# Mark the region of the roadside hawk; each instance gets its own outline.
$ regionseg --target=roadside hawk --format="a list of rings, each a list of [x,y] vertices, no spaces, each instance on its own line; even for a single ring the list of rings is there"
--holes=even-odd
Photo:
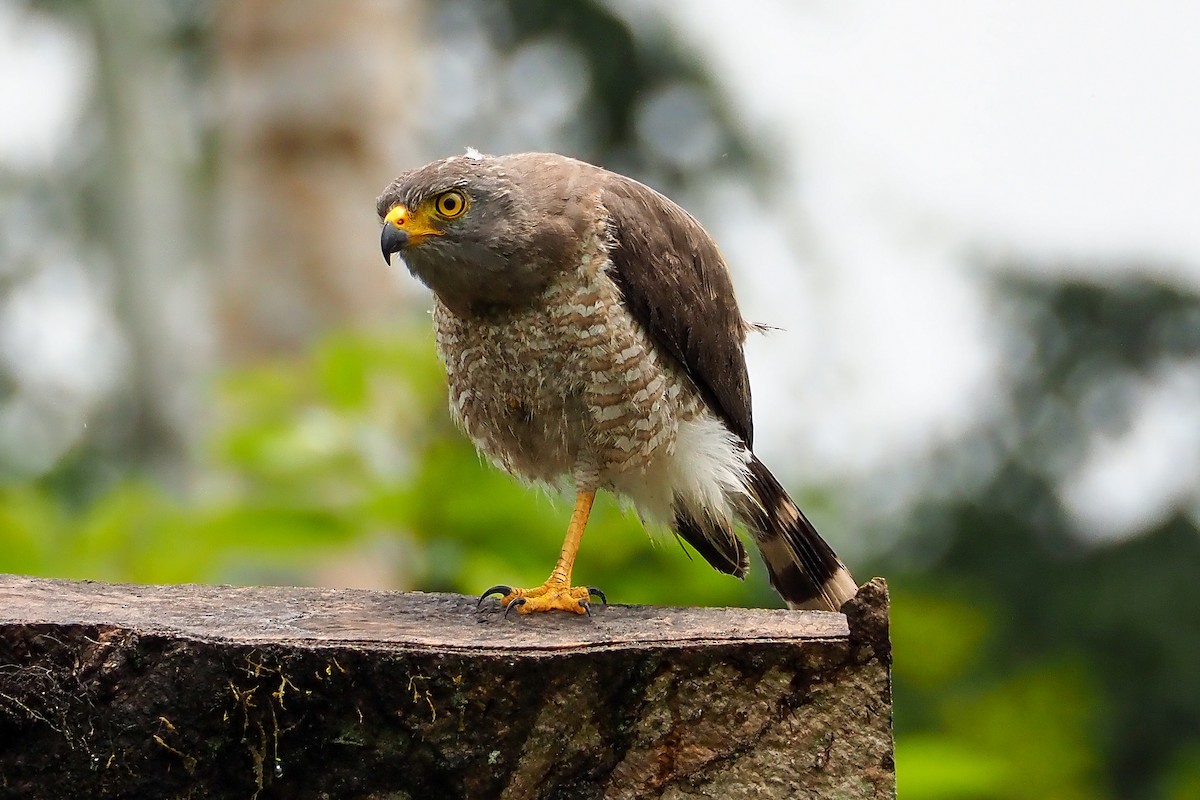
[[[489,157],[470,151],[411,170],[393,181],[377,200],[383,256],[400,253],[410,272],[433,291],[437,348],[447,370],[451,414],[482,453],[507,472],[529,482],[573,483],[577,500],[558,562],[544,584],[534,589],[492,587],[506,609],[587,611],[594,588],[571,586],[572,569],[596,491],[604,489],[632,500],[643,518],[664,522],[717,570],[742,578],[750,566],[744,545],[734,531],[735,518],[746,524],[762,554],[773,586],[791,606],[836,610],[857,591],[849,572],[754,452],[750,389],[742,348],[749,326],[741,317],[726,264],[714,240],[685,209],[641,183],[578,160],[541,152]]]

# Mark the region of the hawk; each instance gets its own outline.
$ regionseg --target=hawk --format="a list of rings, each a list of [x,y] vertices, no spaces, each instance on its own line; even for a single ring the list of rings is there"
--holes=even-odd
[[[634,180],[575,159],[541,152],[487,157],[470,151],[408,171],[393,181],[377,200],[384,259],[400,254],[411,273],[433,291],[437,349],[447,371],[451,415],[482,453],[504,470],[525,481],[574,485],[576,500],[559,559],[546,582],[532,590],[497,585],[483,595],[500,594],[505,610],[588,612],[594,588],[571,585],[572,570],[596,492],[603,489],[632,500],[642,518],[664,522],[718,571],[743,578],[750,563],[733,523],[740,518],[763,556],[772,585],[791,607],[837,610],[858,588],[844,565],[754,452],[751,394],[742,347],[750,326],[740,315],[728,269],[714,240],[688,212],[658,192]]]

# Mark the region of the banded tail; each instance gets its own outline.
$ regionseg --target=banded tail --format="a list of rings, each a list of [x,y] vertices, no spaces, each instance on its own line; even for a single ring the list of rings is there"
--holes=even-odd
[[[767,567],[772,585],[792,608],[816,609],[837,611],[847,601],[855,596],[858,587],[848,570],[774,476],[752,453],[748,463],[747,481],[748,501],[739,504],[739,513],[753,534]]]
[[[752,453],[742,451],[746,460],[739,492],[725,495],[751,532],[767,566],[771,584],[791,608],[798,608],[836,611],[857,593],[857,585],[844,565],[773,475]],[[727,508],[718,511],[699,503],[687,502],[677,494],[674,506],[674,530],[717,570],[740,578],[745,576],[749,563],[742,541],[735,535]]]

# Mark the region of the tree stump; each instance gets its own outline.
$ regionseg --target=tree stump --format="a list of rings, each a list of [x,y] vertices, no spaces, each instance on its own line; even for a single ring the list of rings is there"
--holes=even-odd
[[[894,798],[886,584],[874,579],[840,613],[705,608],[595,607],[591,618],[556,613],[505,618],[493,603],[459,595],[262,587],[118,585],[0,575],[0,798],[17,798],[472,798]]]

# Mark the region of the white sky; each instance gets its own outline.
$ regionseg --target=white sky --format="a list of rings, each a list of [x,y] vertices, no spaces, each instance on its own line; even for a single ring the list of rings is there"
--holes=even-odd
[[[654,7],[706,54],[750,132],[770,132],[784,145],[780,166],[794,190],[782,200],[801,211],[770,232],[751,214],[731,213],[712,224],[738,274],[747,316],[788,328],[750,348],[760,452],[783,462],[809,457],[805,477],[851,477],[911,456],[990,411],[996,352],[986,296],[970,254],[1013,254],[1043,265],[1058,259],[1064,268],[1113,269],[1148,263],[1166,277],[1200,288],[1200,5],[1183,2],[927,2],[743,0],[657,0]],[[1097,440],[1089,461],[1063,492],[1085,535],[1116,539],[1179,504],[1197,503],[1200,449],[1180,444],[1180,431],[1200,429],[1200,387],[1163,373],[1159,385],[1145,387],[1137,421],[1122,435]],[[799,274],[779,240],[781,226],[802,243]],[[771,378],[788,361],[801,367],[786,381]],[[641,14],[630,2],[618,2],[625,14]]]
[[[85,54],[80,43],[62,27],[40,15],[23,13],[8,2],[0,2],[0,116],[0,159],[9,167],[20,165],[39,169],[51,160],[65,141],[80,110],[86,87]]]

